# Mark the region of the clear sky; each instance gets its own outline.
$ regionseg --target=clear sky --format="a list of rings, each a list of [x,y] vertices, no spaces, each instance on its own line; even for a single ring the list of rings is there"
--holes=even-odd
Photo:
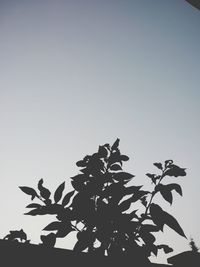
[[[176,217],[188,237],[192,236],[200,247],[200,228],[199,195],[200,181],[199,172],[200,146],[199,138],[200,134],[200,102],[200,12],[183,0],[41,0],[0,0],[0,160],[1,164],[0,173],[0,206],[1,218],[0,222],[1,238],[11,230],[24,228],[32,242],[38,243],[42,228],[52,221],[53,217],[41,218],[22,215],[30,199],[18,189],[18,185],[35,186],[40,178],[44,178],[46,186],[53,190],[62,182],[66,180],[66,191],[71,189],[69,177],[77,174],[78,170],[74,163],[85,155],[95,152],[99,144],[112,143],[118,136],[121,140],[121,151],[130,156],[130,162],[125,165],[125,169],[136,175],[136,183],[141,184],[149,182],[144,173],[157,171],[151,163],[171,159],[182,167],[187,167],[187,177],[172,180],[181,184],[183,189],[183,197],[176,196],[172,207],[163,201],[159,202],[164,209]],[[170,256],[189,248],[188,241],[166,227],[166,233],[157,239],[172,246],[175,250]],[[75,241],[72,235],[56,244],[61,247],[72,248]],[[157,260],[164,262],[167,257],[161,253]]]

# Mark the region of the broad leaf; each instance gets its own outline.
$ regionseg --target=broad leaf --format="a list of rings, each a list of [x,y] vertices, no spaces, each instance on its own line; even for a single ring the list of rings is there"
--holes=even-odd
[[[156,191],[160,191],[161,194],[163,198],[171,204],[172,204],[173,198],[170,188],[169,189],[166,185],[160,184],[157,186],[156,187]]]
[[[182,196],[182,190],[180,185],[175,183],[166,185],[169,189],[169,190],[173,191],[171,190],[174,190],[179,194]]]
[[[65,182],[63,182],[56,190],[54,194],[54,197],[55,203],[58,203],[62,197],[63,192],[65,187]]]
[[[31,200],[33,200],[36,196],[37,198],[37,193],[36,192],[33,188],[22,186],[18,187],[26,194],[31,196]]]
[[[150,207],[150,211],[152,218],[153,222],[162,230],[165,223],[168,226],[180,235],[184,237],[186,237],[182,229],[177,221],[173,216],[162,210],[162,208],[156,204],[152,203]]]
[[[180,168],[179,166],[172,164],[171,164],[169,168],[165,173],[164,175],[167,176],[172,176],[177,177],[182,176],[186,176],[186,168]]]
[[[163,231],[163,227],[165,223],[165,216],[164,216],[162,208],[156,204],[152,203],[150,207],[150,214],[154,223],[156,224],[154,225],[157,225],[161,231]]]
[[[176,232],[180,235],[186,238],[186,237],[181,227],[175,218],[171,215],[166,212],[162,211],[164,212],[164,216],[165,224],[167,225]]]
[[[98,154],[100,158],[107,158],[108,154],[108,151],[105,146],[99,146]]]

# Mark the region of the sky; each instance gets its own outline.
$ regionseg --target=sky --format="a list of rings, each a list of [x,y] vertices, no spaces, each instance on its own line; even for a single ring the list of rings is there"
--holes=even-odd
[[[187,177],[175,178],[170,181],[181,184],[183,191],[183,197],[176,195],[172,206],[160,199],[156,200],[164,209],[176,217],[188,238],[192,237],[200,247],[200,232],[199,193],[200,125],[199,121],[200,111],[199,101],[200,67],[200,33],[200,12],[183,0],[67,0],[0,0],[0,121],[1,125],[0,136],[0,207],[1,219],[0,224],[1,238],[7,234],[9,230],[24,229],[33,243],[39,243],[42,229],[54,219],[50,216],[43,218],[22,215],[26,212],[25,206],[30,203],[30,198],[19,190],[18,186],[27,186],[36,187],[38,180],[42,177],[46,186],[53,191],[61,182],[66,181],[66,192],[71,190],[70,177],[79,173],[75,163],[87,154],[95,153],[99,144],[112,143],[119,137],[121,150],[131,158],[126,164],[124,169],[136,175],[134,183],[152,187],[145,173],[157,171],[153,163],[173,159],[176,164],[187,168]],[[157,258],[153,257],[151,261],[166,262],[167,257],[189,249],[188,241],[165,226],[165,233],[157,237],[159,241],[172,246],[175,251],[169,255],[159,254]],[[73,248],[75,237],[71,234],[56,244],[58,247]]]

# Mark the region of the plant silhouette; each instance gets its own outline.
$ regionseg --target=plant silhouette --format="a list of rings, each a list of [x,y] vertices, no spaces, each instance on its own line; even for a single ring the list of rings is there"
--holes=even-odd
[[[42,244],[49,247],[54,247],[57,238],[63,238],[73,231],[77,231],[77,241],[74,247],[75,252],[87,251],[90,254],[111,256],[122,255],[136,255],[140,257],[148,258],[152,253],[157,255],[159,249],[163,249],[166,254],[174,250],[165,244],[156,245],[154,233],[163,231],[164,225],[168,226],[180,235],[186,237],[181,227],[175,218],[160,207],[155,201],[154,196],[160,194],[168,203],[172,204],[173,200],[173,196],[172,192],[175,191],[182,196],[182,190],[180,185],[176,183],[164,184],[168,177],[181,177],[186,175],[185,169],[174,164],[172,160],[166,160],[163,164],[154,162],[154,166],[158,169],[159,174],[146,173],[146,175],[151,182],[153,189],[149,191],[143,190],[141,185],[132,185],[134,175],[122,170],[124,162],[128,161],[129,157],[121,153],[119,147],[119,139],[117,139],[112,146],[108,144],[100,146],[97,152],[91,155],[87,155],[75,164],[80,168],[80,173],[71,178],[71,183],[74,189],[64,195],[65,183],[62,183],[53,194],[43,185],[43,179],[40,179],[37,190],[26,186],[19,187],[23,192],[31,196],[31,200],[38,199],[42,203],[31,203],[26,207],[32,209],[25,214],[33,216],[51,214],[56,216],[57,220],[50,223],[43,230],[51,232],[47,236],[41,235]],[[141,204],[141,208],[137,209],[139,203]]]
[[[200,250],[199,249],[196,244],[193,238],[190,238],[190,240],[189,244],[192,251],[192,252],[196,253]]]
[[[28,243],[31,241],[29,240],[27,240],[27,236],[25,232],[24,233],[23,229],[19,230],[10,231],[10,233],[5,236],[4,239],[5,240],[17,242]]]

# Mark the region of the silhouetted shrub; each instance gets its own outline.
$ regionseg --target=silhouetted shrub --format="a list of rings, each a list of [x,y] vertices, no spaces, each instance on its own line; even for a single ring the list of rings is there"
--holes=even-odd
[[[191,248],[191,250],[195,253],[197,253],[199,249],[195,243],[193,239],[194,238],[190,238],[190,240],[189,244]]]
[[[155,238],[153,233],[163,231],[164,224],[168,226],[180,235],[185,237],[184,232],[175,218],[162,209],[159,205],[154,202],[154,196],[160,194],[168,202],[172,205],[173,199],[172,191],[175,191],[182,196],[182,190],[180,185],[176,183],[164,184],[163,181],[170,177],[178,177],[186,175],[185,169],[174,164],[172,160],[166,160],[163,164],[154,162],[154,166],[159,170],[159,174],[146,173],[153,186],[153,190],[149,191],[143,190],[141,185],[128,185],[135,176],[122,170],[124,162],[129,160],[129,157],[121,153],[119,149],[119,139],[117,139],[111,147],[108,143],[99,147],[98,151],[92,155],[88,155],[75,164],[80,168],[80,173],[70,179],[74,190],[64,195],[65,183],[62,183],[56,190],[52,196],[51,192],[43,185],[43,178],[38,182],[38,190],[28,187],[19,187],[23,192],[31,196],[31,200],[40,199],[41,203],[32,203],[26,207],[31,209],[26,215],[41,215],[52,214],[56,215],[57,220],[46,226],[43,230],[53,232],[46,236],[41,236],[42,243],[47,246],[54,246],[57,238],[63,238],[73,231],[77,231],[77,241],[74,247],[74,251],[80,252],[86,250],[90,253],[104,255],[129,255],[135,253],[147,257],[152,253],[157,255],[158,249],[163,249],[166,254],[174,250],[165,244],[155,245]],[[141,210],[133,207],[139,203],[141,203]]]
[[[29,243],[30,241],[31,240],[27,240],[27,236],[25,232],[24,233],[23,229],[19,230],[11,230],[9,234],[6,235],[3,239],[5,240],[24,243]]]

